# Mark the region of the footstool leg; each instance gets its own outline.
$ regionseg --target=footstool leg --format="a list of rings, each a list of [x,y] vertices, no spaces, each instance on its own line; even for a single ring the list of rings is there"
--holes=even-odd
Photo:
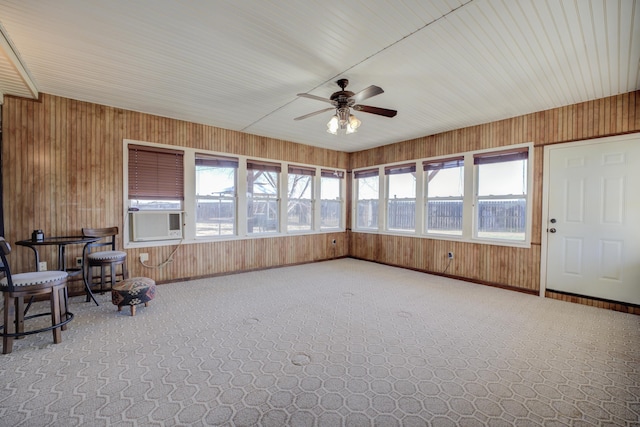
[[[134,278],[128,278],[116,283],[112,288],[112,303],[118,306],[118,311],[121,311],[123,306],[130,306],[131,317],[136,315],[136,306],[144,303],[145,307],[149,306],[149,301],[153,299],[155,295],[156,284],[154,280],[146,277],[136,277]]]

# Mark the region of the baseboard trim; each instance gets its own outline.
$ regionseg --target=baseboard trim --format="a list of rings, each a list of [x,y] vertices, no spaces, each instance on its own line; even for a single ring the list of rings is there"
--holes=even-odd
[[[566,292],[549,289],[545,290],[545,297],[558,300],[585,305],[593,306],[599,308],[607,309],[620,312],[640,315],[640,305],[615,301],[602,298],[587,296]]]
[[[350,258],[347,256],[339,256],[330,258],[295,263],[276,265],[272,266],[255,268],[251,269],[237,270],[226,272],[216,273],[207,275],[193,276],[182,278],[155,282],[159,285],[186,281],[202,279],[225,276],[244,273],[269,270],[279,268],[295,266],[329,261],[339,259]]]
[[[375,263],[419,272],[458,280],[471,283],[518,292],[531,295],[538,295],[540,291],[536,290],[527,289],[486,281],[451,275],[444,273],[411,267],[366,259],[352,256],[349,257],[351,258]]]

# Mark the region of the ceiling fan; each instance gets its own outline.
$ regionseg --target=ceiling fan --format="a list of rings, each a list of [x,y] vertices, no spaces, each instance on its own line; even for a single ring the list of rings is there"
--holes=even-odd
[[[339,79],[336,83],[340,86],[341,90],[334,93],[329,98],[325,98],[305,93],[300,93],[296,95],[329,103],[333,106],[295,118],[294,120],[301,120],[335,109],[336,113],[331,119],[327,125],[327,133],[337,134],[339,130],[343,130],[348,134],[355,132],[361,123],[350,111],[351,107],[355,110],[387,117],[395,117],[398,111],[382,108],[359,104],[359,102],[380,94],[384,92],[382,88],[372,85],[357,93],[345,90],[349,82],[348,79]]]

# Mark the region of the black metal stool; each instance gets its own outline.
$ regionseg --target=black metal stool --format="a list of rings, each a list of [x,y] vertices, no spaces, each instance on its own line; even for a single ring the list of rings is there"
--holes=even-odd
[[[6,257],[11,251],[11,246],[0,236],[0,258],[2,263],[0,271],[4,272],[4,277],[0,281],[0,289],[4,295],[4,324],[2,328],[3,346],[3,354],[11,353],[13,348],[13,339],[51,330],[53,334],[53,340],[55,344],[60,343],[62,339],[61,331],[66,329],[66,325],[73,319],[74,315],[68,311],[67,273],[62,271],[48,271],[11,274],[9,265]],[[43,313],[26,316],[34,298],[40,295],[49,295],[51,312]],[[25,331],[24,324],[26,319],[51,315],[51,326]],[[29,301],[25,309],[24,302],[27,297]]]
[[[86,301],[89,302],[93,295],[90,295],[90,288],[94,285],[93,280],[93,268],[100,268],[100,290],[103,291],[106,284],[110,285],[107,290],[112,288],[116,281],[118,275],[116,271],[118,265],[122,266],[120,275],[124,281],[128,276],[126,262],[127,254],[123,251],[117,251],[115,248],[115,239],[118,232],[118,227],[110,227],[97,229],[87,228],[82,229],[83,236],[90,237],[99,237],[102,239],[95,242],[89,243],[85,246],[84,257],[85,264],[87,268],[86,278],[88,291],[87,292]],[[110,250],[104,250],[94,251],[94,249],[104,247]],[[107,280],[106,270],[109,269],[109,279]],[[94,297],[94,303],[98,304]]]

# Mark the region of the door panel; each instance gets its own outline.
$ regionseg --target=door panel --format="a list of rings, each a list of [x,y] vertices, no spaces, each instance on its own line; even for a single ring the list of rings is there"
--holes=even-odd
[[[584,179],[565,179],[565,196],[566,200],[565,202],[566,206],[565,211],[565,221],[575,223],[584,223]]]
[[[546,289],[635,304],[640,304],[640,136],[634,135],[598,142],[549,148],[547,263]]]
[[[582,265],[582,258],[583,239],[568,237],[564,237],[564,251],[563,274],[582,276],[583,272]]]

